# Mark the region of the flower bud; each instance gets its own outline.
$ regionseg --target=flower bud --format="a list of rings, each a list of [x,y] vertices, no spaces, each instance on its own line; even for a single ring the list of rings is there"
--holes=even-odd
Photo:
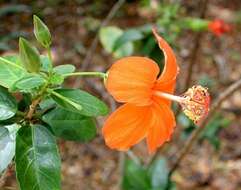
[[[51,44],[51,36],[50,32],[48,28],[43,22],[40,18],[35,15],[33,16],[34,28],[34,33],[37,40],[43,47],[48,48]]]

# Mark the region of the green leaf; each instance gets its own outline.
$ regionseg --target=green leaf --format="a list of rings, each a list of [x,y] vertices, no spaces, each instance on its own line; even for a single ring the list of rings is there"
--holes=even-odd
[[[16,154],[15,158],[16,168],[16,173],[19,185],[21,190],[60,190],[60,157],[57,148],[56,141],[49,130],[43,126],[39,125],[34,125],[32,126],[24,126],[18,131],[16,141]]]
[[[122,57],[131,55],[133,53],[134,49],[133,43],[129,42],[128,42],[124,44],[114,51],[114,47],[117,40],[119,38],[122,36],[123,32],[121,29],[113,26],[108,26],[110,27],[105,27],[101,28],[100,33],[100,41],[103,46],[108,53],[113,53],[113,56],[116,58],[120,58]]]
[[[38,50],[30,44],[27,40],[23,38],[19,38],[19,53],[21,61],[25,67],[27,71],[31,72],[35,72],[38,73],[40,69],[41,64],[40,60],[40,56]]]
[[[124,31],[124,32],[115,42],[113,49],[113,51],[115,51],[124,44],[126,44],[126,43],[142,39],[144,37],[141,32],[135,29],[129,29],[131,30]]]
[[[41,109],[49,109],[55,106],[56,105],[54,100],[51,98],[47,97],[47,98],[42,100],[39,105]]]
[[[79,141],[86,142],[91,140],[95,137],[96,133],[96,130],[95,123],[91,117],[87,117],[76,113],[65,110],[61,108],[56,108],[43,116],[43,120],[50,125],[55,135],[64,139],[74,141]]]
[[[4,171],[11,162],[15,154],[15,144],[16,134],[18,127],[15,123],[14,125],[4,126],[5,127],[0,127],[0,174]]]
[[[15,98],[4,88],[0,86],[0,121],[8,119],[14,116],[17,111],[17,103]]]
[[[122,186],[123,190],[146,190],[151,189],[151,183],[146,171],[145,170],[143,167],[135,163],[135,162],[131,160],[127,160],[125,161],[124,174],[122,184]]]
[[[148,172],[151,180],[152,188],[155,189],[165,189],[168,184],[168,176],[169,170],[167,166],[167,163],[165,158],[160,158],[153,162],[153,164],[148,168]]]
[[[51,62],[47,56],[40,56],[41,66],[41,70],[47,72],[51,71],[52,67],[53,67]]]
[[[76,106],[74,106],[60,98],[54,95],[52,95],[52,97],[56,102],[58,105],[70,111],[75,112],[88,116],[93,116],[106,115],[108,112],[108,108],[104,102],[84,91],[77,89],[57,89],[59,90],[55,90],[55,92],[66,98],[71,101],[78,105],[79,105],[83,108],[81,110],[76,108]]]
[[[43,22],[40,18],[35,15],[33,16],[34,28],[34,33],[37,40],[43,47],[48,48],[50,47],[51,43],[51,36],[50,32],[48,28]]]
[[[64,64],[66,65],[61,65],[54,67],[53,71],[54,69],[54,73],[55,72],[62,75],[65,74],[71,73],[75,71],[75,66],[70,64]]]
[[[52,74],[52,75],[49,81],[49,82],[54,85],[59,85],[63,83],[64,81],[64,77],[61,75],[57,73],[56,73]]]
[[[45,84],[46,82],[46,81],[42,76],[38,75],[30,75],[26,76],[17,81],[16,82],[13,86],[17,88],[17,89],[24,90],[29,90],[35,88],[37,88]]]
[[[22,66],[17,56],[8,56],[4,57],[0,57],[0,85],[6,87],[6,88],[10,88],[15,82],[21,78],[26,74],[25,70]]]

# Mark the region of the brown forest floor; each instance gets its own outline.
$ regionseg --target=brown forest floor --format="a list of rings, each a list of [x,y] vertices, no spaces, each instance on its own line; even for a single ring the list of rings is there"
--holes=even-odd
[[[224,103],[223,108],[239,108],[239,112],[235,114],[229,111],[224,112],[228,117],[232,118],[232,122],[228,128],[222,129],[219,135],[221,139],[221,147],[217,152],[209,143],[205,141],[197,145],[194,149],[185,159],[177,173],[174,175],[174,179],[177,183],[180,190],[184,189],[221,190],[236,190],[241,189],[241,120],[240,116],[241,100],[241,90],[232,96],[232,98]],[[18,1],[31,7],[34,4],[36,11],[41,11],[53,35],[53,47],[54,59],[57,64],[70,63],[80,66],[88,46],[89,46],[95,35],[95,23],[87,20],[92,17],[96,18],[97,22],[102,20],[114,3],[114,1],[102,1],[94,7],[91,0],[81,6],[74,1],[66,1],[51,7],[39,0],[34,3],[30,1]],[[118,190],[120,169],[118,163],[119,157],[119,153],[111,150],[106,147],[100,133],[91,143],[85,144],[80,144],[72,142],[60,141],[59,142],[62,159],[62,176],[63,190]],[[202,47],[199,53],[198,63],[194,70],[194,77],[193,82],[197,80],[200,74],[206,74],[215,79],[217,83],[215,93],[219,92],[241,76],[240,54],[241,50],[241,31],[238,29],[220,39],[214,40],[212,34],[205,34],[202,41]],[[8,14],[0,23],[1,24],[0,35],[6,35],[12,31],[23,31],[28,33],[32,33],[31,13]],[[122,8],[120,12],[111,22],[111,24],[123,27],[137,26],[148,22],[148,19],[140,15],[137,6],[137,0],[133,3],[129,3]],[[181,71],[179,78],[179,83],[182,83],[188,61],[192,43],[192,33],[186,32],[182,36],[177,42],[181,50],[177,53]],[[209,4],[209,10],[214,10],[213,7],[219,8],[226,13],[208,11],[207,17],[211,18],[235,11],[241,10],[241,2],[238,0],[212,0]],[[93,58],[93,65],[91,65],[90,70],[106,70],[113,60],[99,45]],[[96,80],[89,80],[88,84],[82,80],[80,83],[84,88],[100,97],[104,95],[103,99],[111,105],[110,101],[100,81]],[[14,171],[12,171],[7,179],[4,189],[17,189],[16,184]],[[148,158],[144,143],[133,148],[136,153],[144,158]],[[183,1],[186,6],[190,6],[190,16],[196,15],[198,8],[194,1]],[[177,145],[174,134],[171,144],[171,152],[175,152]],[[13,52],[17,52],[17,40],[11,40],[9,43],[13,46]],[[101,89],[101,94],[92,88],[93,84]],[[217,57],[218,63],[213,63],[212,58],[213,54]],[[99,118],[98,123],[100,128],[104,118]],[[73,79],[69,79],[68,84],[73,85]],[[5,6],[8,4],[6,0],[0,6]]]

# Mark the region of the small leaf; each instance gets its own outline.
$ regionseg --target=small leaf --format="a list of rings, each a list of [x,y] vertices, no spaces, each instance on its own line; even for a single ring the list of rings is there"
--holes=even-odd
[[[36,38],[41,45],[46,48],[49,48],[51,44],[51,36],[50,32],[48,28],[43,22],[40,18],[35,15],[33,16],[34,28],[34,33]]]
[[[0,85],[6,87],[6,88],[10,88],[14,83],[25,75],[26,75],[25,69],[22,66],[18,58],[18,56],[7,56],[5,57],[0,57]]]
[[[9,119],[10,118],[14,116],[17,111],[17,103],[14,97],[4,88],[0,86],[0,121],[3,120]]]
[[[125,163],[123,180],[122,182],[122,186],[123,190],[144,190],[151,189],[151,185],[150,180],[148,177],[147,173],[143,167],[137,164],[134,161],[130,160],[126,160]]]
[[[24,38],[20,38],[19,41],[19,53],[21,61],[25,67],[27,71],[32,72],[39,72],[41,64],[40,60],[40,56],[38,50],[34,47],[26,40]]]
[[[55,72],[62,75],[65,74],[71,73],[75,71],[75,66],[70,64],[64,64],[66,65],[61,65],[54,67],[53,71],[54,69],[54,73]]]
[[[17,89],[24,90],[29,90],[35,88],[37,88],[41,86],[46,83],[45,79],[42,76],[38,75],[29,75],[27,76],[26,76],[17,81],[16,82],[14,85]]]
[[[51,62],[47,56],[40,56],[41,66],[41,70],[45,72],[47,72],[51,71],[52,67],[52,63]]]
[[[43,120],[50,125],[55,135],[62,138],[67,140],[78,141],[86,142],[89,141],[95,137],[96,133],[96,129],[95,124],[92,118],[81,115],[80,114],[68,111],[61,108],[56,108],[43,116]]]
[[[61,75],[57,73],[56,73],[52,74],[52,76],[50,78],[49,82],[54,85],[59,85],[63,83],[64,81],[64,77]]]
[[[126,44],[126,43],[142,39],[144,37],[141,32],[135,29],[131,29],[126,31],[115,41],[115,43],[113,49],[113,51],[115,51],[124,44]]]
[[[128,42],[119,47],[118,49],[114,50],[114,47],[117,40],[123,33],[123,31],[119,28],[111,26],[107,27],[105,27],[101,28],[100,33],[100,41],[103,46],[108,53],[112,53],[113,54],[115,58],[120,58],[126,56],[128,56],[132,54],[134,50],[134,47],[132,43],[130,42]]]
[[[106,115],[108,112],[108,108],[104,102],[84,91],[76,89],[59,89],[54,91],[60,94],[60,95],[81,106],[83,108],[80,110],[75,107],[62,99],[59,98],[55,96],[52,96],[52,97],[56,102],[58,105],[70,111],[75,112],[88,116],[93,116]]]
[[[0,127],[0,174],[4,171],[11,162],[15,154],[15,142],[16,134],[18,127],[15,123],[14,125],[4,126],[5,127]]]
[[[43,126],[39,125],[34,125],[32,126],[24,126],[18,131],[16,141],[16,154],[15,158],[16,168],[16,173],[19,185],[21,190],[34,190],[32,189],[41,190],[60,190],[60,157],[58,152],[57,147],[56,141],[49,130]]]

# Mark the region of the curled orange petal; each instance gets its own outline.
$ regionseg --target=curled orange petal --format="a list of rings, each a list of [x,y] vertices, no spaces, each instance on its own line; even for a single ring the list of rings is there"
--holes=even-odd
[[[105,84],[108,91],[115,99],[115,100],[119,102],[126,103],[124,102],[132,103],[139,106],[148,105],[151,103],[152,89],[155,83],[157,76],[159,73],[159,68],[157,64],[152,60],[148,58],[144,57],[127,57],[119,60],[114,63],[111,67],[108,72],[108,76]]]
[[[160,147],[164,142],[169,141],[171,136],[173,132],[173,130],[176,124],[174,115],[170,108],[166,105],[165,104],[159,105],[154,103],[152,107],[152,115],[150,119],[150,125],[148,129],[147,136],[147,141],[148,149],[149,153],[154,153],[158,147]]]
[[[155,37],[158,42],[160,49],[163,51],[165,59],[165,65],[163,71],[158,80],[158,81],[160,84],[175,80],[177,75],[179,71],[179,68],[176,62],[176,58],[174,53],[172,49],[169,45],[162,37],[158,35],[157,30],[156,28],[153,28],[153,33]]]
[[[143,139],[146,135],[148,129],[148,125],[150,117],[151,117],[150,106],[135,106],[131,104],[124,104],[123,106],[119,107],[116,111],[112,113],[106,121],[103,128],[102,127],[102,131],[105,141],[105,142],[110,148],[120,150],[128,150],[132,145],[136,144]]]

